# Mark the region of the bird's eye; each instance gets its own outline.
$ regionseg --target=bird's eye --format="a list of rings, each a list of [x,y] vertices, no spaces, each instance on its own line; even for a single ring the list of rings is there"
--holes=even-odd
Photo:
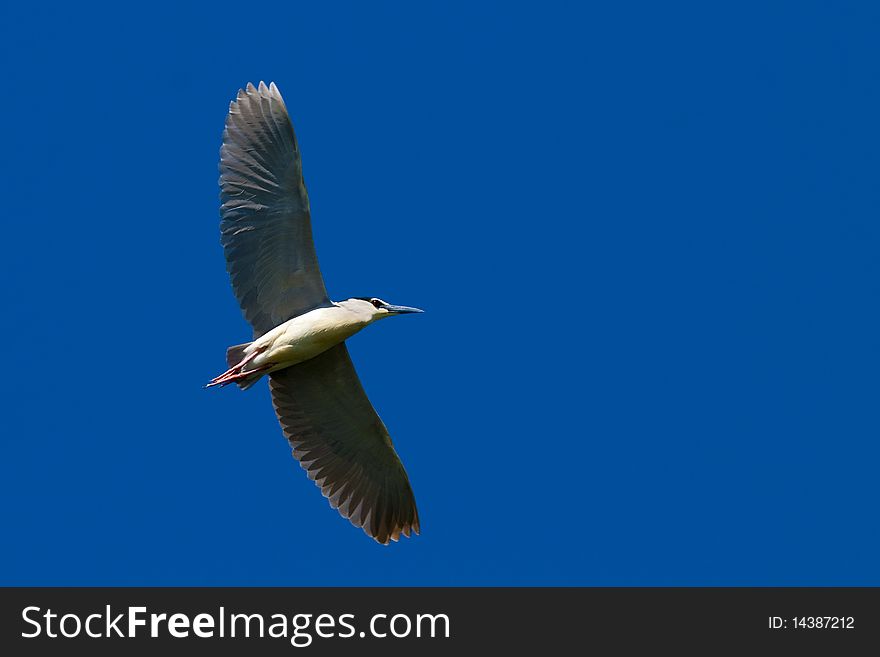
[[[378,309],[382,306],[382,303],[380,299],[374,298],[375,299],[371,299],[371,303]]]

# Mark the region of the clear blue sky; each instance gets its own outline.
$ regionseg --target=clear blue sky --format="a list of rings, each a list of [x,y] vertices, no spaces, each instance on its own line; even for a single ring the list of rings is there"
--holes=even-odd
[[[204,3],[201,7],[150,2],[99,7],[4,3],[0,16],[3,62],[3,338],[0,584],[556,585],[709,584],[880,584],[878,509],[880,232],[879,11],[868,3],[603,3],[577,8],[575,3]],[[279,84],[299,134],[318,250],[331,297],[373,295],[427,309],[427,314],[380,323],[349,341],[355,364],[410,473],[422,516],[423,536],[384,549],[336,515],[289,454],[263,383],[250,391],[201,389],[224,365],[225,347],[250,337],[231,292],[218,239],[218,150],[226,109],[240,85],[262,79]]]

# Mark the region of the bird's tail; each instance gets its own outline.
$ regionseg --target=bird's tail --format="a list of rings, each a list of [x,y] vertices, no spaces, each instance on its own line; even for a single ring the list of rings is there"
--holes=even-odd
[[[268,367],[263,367],[245,371],[244,368],[260,351],[255,351],[249,355],[245,356],[245,350],[253,343],[249,342],[228,347],[226,357],[229,369],[209,382],[205,387],[222,386],[235,382],[242,390],[248,389],[262,377]]]
[[[232,368],[244,359],[244,353],[247,347],[253,344],[249,342],[241,344],[227,347],[226,358],[228,367]]]

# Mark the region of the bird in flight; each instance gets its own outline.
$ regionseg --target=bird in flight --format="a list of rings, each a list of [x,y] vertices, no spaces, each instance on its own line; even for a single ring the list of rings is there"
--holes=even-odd
[[[267,375],[274,408],[293,454],[335,509],[382,545],[419,531],[419,517],[410,483],[387,430],[365,394],[346,348],[345,340],[372,323],[385,318],[422,311],[416,308],[391,304],[377,297],[354,297],[335,303],[328,298],[313,244],[308,195],[303,181],[301,155],[289,115],[276,84],[248,84],[230,104],[220,154],[221,238],[233,291],[254,334],[253,341],[227,348],[227,370],[209,382],[208,387],[235,384],[245,390]]]

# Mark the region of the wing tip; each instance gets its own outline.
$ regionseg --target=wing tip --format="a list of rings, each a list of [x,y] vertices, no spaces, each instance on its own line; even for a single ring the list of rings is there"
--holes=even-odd
[[[363,530],[365,534],[381,545],[386,546],[392,542],[398,542],[401,536],[408,538],[420,535],[421,531],[417,507],[410,493],[409,499],[404,506],[411,509],[412,519],[405,522],[398,522],[374,528],[370,522],[376,505],[370,505],[365,498],[360,499],[352,506],[355,493],[349,486],[343,486],[331,494],[331,486],[319,480],[320,469],[310,468],[315,462],[300,454],[293,448],[294,460],[306,474],[318,487],[322,495],[327,501],[330,507],[334,509],[354,526]],[[273,405],[277,413],[279,408],[275,403],[273,395]],[[282,423],[282,430],[287,433]]]
[[[418,513],[414,499],[411,497],[402,508],[406,508],[411,514],[410,519],[406,521],[401,521],[400,507],[385,513],[383,519],[373,528],[373,524],[365,521],[361,524],[355,523],[353,519],[348,519],[356,526],[360,526],[366,534],[383,546],[389,545],[390,541],[398,542],[401,536],[408,538],[420,535],[420,527]]]
[[[407,538],[420,535],[420,528],[418,512],[415,501],[410,488],[401,505],[383,510],[379,522],[372,522],[377,508],[376,501],[370,502],[366,497],[362,497],[353,504],[358,492],[344,485],[332,494],[331,486],[319,485],[321,492],[331,507],[354,526],[363,530],[365,534],[380,544],[386,546],[391,542],[398,542],[401,535]],[[299,461],[309,478],[318,483],[313,473],[309,471],[307,462]],[[410,518],[406,521],[400,520],[406,517]]]
[[[248,82],[244,88],[240,88],[235,97],[229,104],[223,135],[223,143],[230,142],[230,126],[237,126],[237,130],[246,129],[249,123],[259,123],[258,114],[262,116],[266,109],[258,109],[262,104],[268,102],[270,107],[277,107],[284,122],[289,124],[289,119],[285,102],[276,84],[272,80],[268,85],[261,79],[256,87],[252,82]],[[289,126],[290,136],[274,135],[285,142],[289,141],[294,152],[299,151],[292,125]]]
[[[397,543],[402,535],[408,539],[421,534],[417,522],[414,523],[398,524],[392,529],[381,533],[377,532],[373,533],[366,524],[361,527],[365,534],[381,545],[387,546],[392,542]],[[352,521],[352,525],[359,526],[357,524]]]
[[[280,100],[280,93],[278,93],[277,86],[272,82],[267,86],[265,82],[260,80],[256,86],[251,81],[247,82],[244,88],[239,88],[235,97],[230,103],[230,112],[237,110],[240,103],[244,102],[248,102],[255,96],[268,98],[276,95]]]
[[[277,96],[280,100],[281,94],[275,82],[270,80],[268,84],[264,80],[259,80],[257,84],[248,81],[244,87],[239,89],[236,95],[236,100],[234,102],[243,100],[253,95],[264,96]]]

